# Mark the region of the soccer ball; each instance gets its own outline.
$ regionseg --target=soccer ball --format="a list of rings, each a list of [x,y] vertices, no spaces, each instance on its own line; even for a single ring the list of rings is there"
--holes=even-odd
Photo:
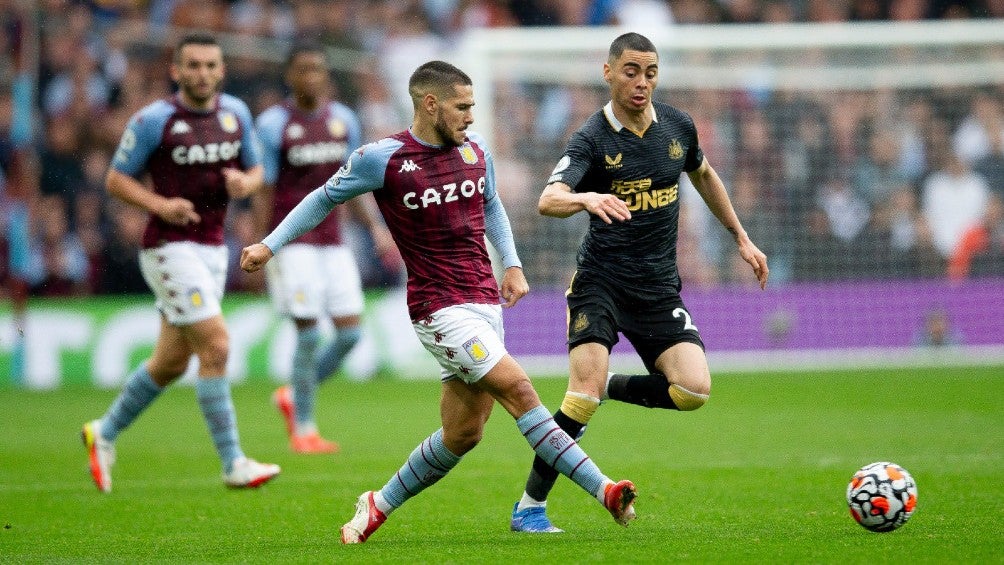
[[[905,524],[916,508],[918,491],[914,479],[905,469],[891,462],[876,462],[863,467],[855,473],[847,487],[846,496],[851,515],[861,526],[872,532],[886,532],[895,530]]]

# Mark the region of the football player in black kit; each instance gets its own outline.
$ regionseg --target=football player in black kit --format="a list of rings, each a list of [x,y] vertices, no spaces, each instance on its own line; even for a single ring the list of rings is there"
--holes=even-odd
[[[589,118],[571,138],[540,198],[538,208],[542,215],[564,218],[584,210],[590,214],[590,226],[577,255],[577,268],[567,293],[570,376],[565,398],[553,418],[571,437],[579,437],[603,399],[610,399],[648,407],[690,411],[701,407],[709,399],[711,379],[702,341],[694,320],[679,295],[681,286],[676,259],[680,174],[686,173],[714,215],[734,237],[739,255],[750,265],[762,289],[769,277],[766,256],[748,237],[734,211],[724,185],[700,149],[695,123],[687,113],[651,99],[658,79],[658,55],[652,41],[636,33],[627,33],[613,40],[603,71],[612,100]],[[545,515],[546,500],[558,473],[539,458],[535,458],[522,499],[514,506],[511,523],[512,531],[548,533],[560,532]],[[618,342],[618,332],[623,332],[641,358],[649,375],[608,374],[610,349]]]

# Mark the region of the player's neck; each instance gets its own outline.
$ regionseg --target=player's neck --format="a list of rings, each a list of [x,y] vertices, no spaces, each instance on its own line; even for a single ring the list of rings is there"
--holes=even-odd
[[[431,146],[441,146],[446,144],[446,142],[440,135],[432,125],[424,125],[416,121],[412,125],[410,129],[412,135],[420,141]]]
[[[182,90],[178,92],[177,99],[181,105],[186,109],[198,112],[204,112],[209,111],[215,108],[217,98],[216,94],[202,101],[194,100],[186,95]]]
[[[612,107],[614,115],[617,119],[624,127],[640,136],[646,131],[653,121],[652,108],[650,104],[640,111],[628,110],[614,103]]]
[[[293,99],[296,107],[301,111],[309,113],[316,111],[322,105],[321,98],[314,96],[300,96],[294,95]]]

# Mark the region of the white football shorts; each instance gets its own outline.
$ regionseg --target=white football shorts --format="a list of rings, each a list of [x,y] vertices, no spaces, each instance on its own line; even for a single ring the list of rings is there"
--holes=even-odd
[[[139,255],[141,272],[156,298],[156,306],[171,325],[184,326],[208,319],[221,313],[220,303],[224,293],[228,263],[228,248],[222,245],[210,245],[185,241],[168,243],[159,247],[141,250]]]
[[[362,314],[364,306],[364,301],[359,271],[351,249],[345,245],[318,245],[294,243],[279,249],[275,257],[266,264],[267,284],[274,307],[282,315],[298,319],[318,319],[326,316],[334,318]]]
[[[504,343],[504,334],[501,305],[467,303],[440,309],[427,318],[413,323],[416,334],[423,345],[434,357],[442,368],[441,381],[458,378],[469,384],[478,381],[494,367],[507,353]]]

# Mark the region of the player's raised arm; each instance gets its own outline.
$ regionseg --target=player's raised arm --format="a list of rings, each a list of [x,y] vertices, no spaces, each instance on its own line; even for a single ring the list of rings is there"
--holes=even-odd
[[[274,254],[278,249],[314,228],[332,211],[337,203],[329,198],[323,186],[312,192],[299,203],[261,243],[254,244],[243,249],[241,259],[241,268],[247,272],[254,272],[260,269]]]

